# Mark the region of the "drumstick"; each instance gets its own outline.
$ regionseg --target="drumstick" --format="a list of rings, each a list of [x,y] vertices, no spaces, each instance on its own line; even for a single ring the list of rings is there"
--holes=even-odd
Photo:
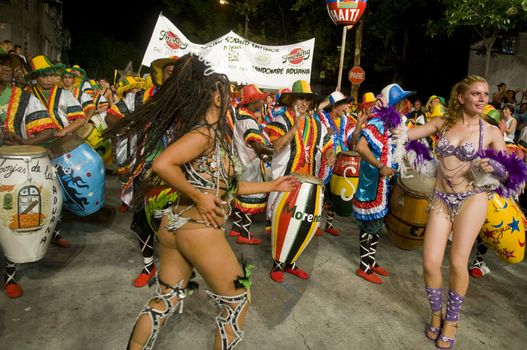
[[[32,201],[29,205],[21,214],[26,214],[32,210],[38,203],[38,201]]]

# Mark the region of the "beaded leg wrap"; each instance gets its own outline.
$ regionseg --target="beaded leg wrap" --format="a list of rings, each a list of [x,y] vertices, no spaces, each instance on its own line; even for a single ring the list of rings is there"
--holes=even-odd
[[[144,264],[143,273],[149,274],[153,267],[154,263],[153,259],[154,253],[154,233],[148,225],[146,218],[146,214],[144,210],[139,210],[134,213],[133,220],[131,225],[131,229],[136,233],[138,240],[139,245],[144,259]]]
[[[377,262],[376,261],[376,248],[379,241],[379,236],[378,234],[375,234],[371,235],[369,240],[370,250],[369,248],[370,254],[370,263],[372,267],[374,267],[378,266]]]
[[[238,319],[248,301],[247,292],[241,294],[236,296],[223,296],[217,295],[207,290],[208,295],[209,295],[223,312],[215,318],[220,334],[222,346],[222,350],[230,350],[235,348],[242,339],[244,334],[243,330],[238,326]],[[227,326],[231,327],[234,334],[234,338],[230,343],[229,341],[226,329]],[[234,309],[228,304],[238,304]]]
[[[251,234],[250,229],[252,222],[251,215],[252,217],[252,215],[244,213],[241,213],[242,217],[241,226],[241,232],[240,230],[241,236],[242,236],[246,238],[252,238]]]
[[[478,267],[480,268],[484,266],[484,257],[487,252],[488,248],[484,243],[482,239],[478,236],[477,241],[477,248],[476,257],[473,264],[474,267]]]
[[[242,221],[242,217],[243,213],[238,209],[234,209],[234,217],[233,222],[232,231],[239,232],[241,233],[242,231],[241,225]]]
[[[441,312],[442,306],[442,288],[432,288],[427,286],[426,289],[427,294],[428,298],[431,308],[432,312]]]
[[[326,203],[326,210],[327,214],[326,219],[326,229],[332,228],[333,226],[333,222],[335,214],[334,205],[332,201],[328,199]]]
[[[373,236],[366,232],[362,231],[361,230],[359,235],[360,241],[360,245],[359,249],[360,253],[360,269],[365,272],[368,273],[372,273],[370,268],[371,264],[370,251],[371,253],[370,246],[370,237]]]
[[[448,293],[447,306],[446,311],[446,315],[445,320],[451,322],[457,322],[458,320],[459,314],[461,310],[461,306],[464,300],[464,297],[458,294],[455,290],[451,289]]]
[[[7,258],[5,259],[6,263],[6,272],[4,276],[4,283],[6,286],[10,284],[15,284],[17,283],[15,278],[16,272],[16,264],[10,261]]]
[[[152,349],[159,333],[160,328],[169,317],[178,309],[178,313],[182,313],[183,309],[184,299],[186,296],[186,290],[180,287],[184,281],[180,281],[176,286],[170,286],[163,282],[157,276],[158,286],[154,296],[148,300],[143,310],[138,316],[137,320],[144,315],[148,315],[150,320],[151,326],[150,335],[142,349],[144,350],[148,350]],[[153,301],[162,301],[164,305],[163,311],[148,304]],[[161,291],[161,285],[171,290],[167,293],[163,294]],[[135,327],[130,338],[129,345],[132,337],[135,331]]]

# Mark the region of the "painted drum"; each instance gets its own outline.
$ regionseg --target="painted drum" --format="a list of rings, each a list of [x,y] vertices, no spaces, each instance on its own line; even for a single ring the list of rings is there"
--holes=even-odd
[[[512,199],[506,199],[494,193],[489,197],[487,216],[479,235],[485,244],[496,252],[503,261],[510,264],[515,264],[523,261],[525,250],[525,237],[526,219],[516,202]]]
[[[64,207],[68,210],[80,216],[86,216],[94,213],[100,209],[104,204],[105,186],[105,170],[103,161],[100,155],[87,144],[78,136],[70,134],[55,140],[46,146],[52,152],[52,163],[55,167],[57,171],[57,176],[63,192],[64,203]]]
[[[95,127],[91,121],[85,124],[74,132],[74,134],[80,136],[88,144],[95,150],[100,154],[103,159],[105,164],[110,164],[112,160],[112,153],[110,141],[103,139],[102,135],[102,131]]]
[[[351,216],[353,210],[351,201],[357,188],[360,164],[360,155],[356,152],[351,152],[343,151],[338,154],[334,166],[330,181],[330,191],[332,195],[332,200],[334,204],[336,214],[343,217]]]
[[[430,198],[435,185],[435,178],[428,177],[413,171],[408,173],[408,177],[398,177],[397,181],[391,192],[389,200],[389,212],[385,218],[385,222],[390,240],[398,247],[405,250],[413,250],[417,249],[422,245],[424,237],[424,232],[428,219],[428,214],[427,210],[430,202]]]
[[[105,120],[106,115],[106,111],[101,111],[103,112],[94,113],[90,119],[90,122],[100,131],[107,130],[108,126]]]
[[[62,193],[49,157],[49,151],[43,147],[35,146],[6,146],[0,148],[0,204],[2,208],[0,212],[0,245],[6,258],[15,263],[33,262],[41,259],[45,254],[62,210]]]
[[[292,174],[300,181],[300,185],[293,191],[289,192],[283,192],[279,194],[273,204],[272,213],[272,254],[274,259],[281,262],[294,263],[302,253],[309,243],[320,224],[323,201],[323,184],[320,179],[308,175]]]

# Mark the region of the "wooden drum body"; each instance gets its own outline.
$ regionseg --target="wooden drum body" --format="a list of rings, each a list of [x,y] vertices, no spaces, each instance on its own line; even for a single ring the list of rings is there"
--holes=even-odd
[[[102,158],[96,151],[85,143],[79,136],[73,135],[67,135],[54,141],[47,146],[50,150],[52,154],[52,163],[55,167],[57,171],[57,176],[63,192],[64,202],[64,207],[75,214],[82,216],[86,216],[96,212],[104,205],[105,185],[105,170]]]
[[[293,191],[280,193],[274,202],[272,212],[272,250],[273,258],[277,261],[290,263],[294,263],[302,253],[309,243],[320,224],[323,202],[323,184],[320,179],[310,176],[294,174],[302,184]]]
[[[344,217],[352,215],[352,198],[357,189],[360,163],[360,155],[356,152],[340,152],[337,156],[330,182],[330,189],[336,214]]]
[[[385,222],[390,240],[397,246],[402,249],[409,250],[413,250],[418,248],[422,245],[424,237],[424,232],[428,219],[428,208],[435,183],[435,178],[427,177],[415,172],[411,172],[411,177],[403,178],[399,177],[396,184],[393,188],[389,200],[389,212],[385,218]]]
[[[494,193],[488,201],[488,208],[486,220],[480,232],[480,237],[486,245],[495,251],[504,262],[511,264],[519,263],[524,260],[525,246],[525,217],[516,202],[512,199],[505,199]]]
[[[61,213],[62,205],[62,193],[49,158],[49,152],[45,148],[37,146],[6,146],[0,148],[0,204],[2,208],[0,212],[0,244],[6,258],[15,263],[23,263],[36,261],[42,258],[45,254]]]

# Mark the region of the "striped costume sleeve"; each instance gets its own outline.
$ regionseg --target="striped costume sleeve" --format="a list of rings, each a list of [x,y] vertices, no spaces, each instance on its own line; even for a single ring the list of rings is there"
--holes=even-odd
[[[265,141],[259,129],[258,123],[253,119],[246,119],[242,121],[245,123],[244,128],[245,129],[244,134],[244,140],[248,147],[250,143],[251,142],[257,142],[265,145]]]
[[[127,114],[131,113],[130,112],[128,108],[123,100],[120,100],[109,108],[107,111],[107,113],[118,118],[124,118]]]
[[[286,134],[288,130],[284,120],[283,121],[283,116],[278,116],[270,123],[265,126],[265,131],[269,137],[270,141],[272,142],[278,139]]]
[[[360,137],[364,137],[367,141],[371,150],[377,158],[381,154],[383,149],[382,136],[377,127],[369,123],[360,131]]]
[[[82,110],[86,113],[90,111],[95,109],[95,105],[93,101],[93,96],[83,91],[81,94],[81,100]]]
[[[44,130],[49,129],[56,129],[58,128],[49,115],[46,109],[38,99],[33,95],[30,96],[29,102],[26,108],[25,115],[25,128],[27,136],[30,137],[35,135]]]
[[[86,118],[81,106],[77,99],[75,99],[75,98],[71,92],[63,89],[62,93],[66,102],[67,107],[66,110],[67,118],[70,123],[78,119],[84,119]]]

